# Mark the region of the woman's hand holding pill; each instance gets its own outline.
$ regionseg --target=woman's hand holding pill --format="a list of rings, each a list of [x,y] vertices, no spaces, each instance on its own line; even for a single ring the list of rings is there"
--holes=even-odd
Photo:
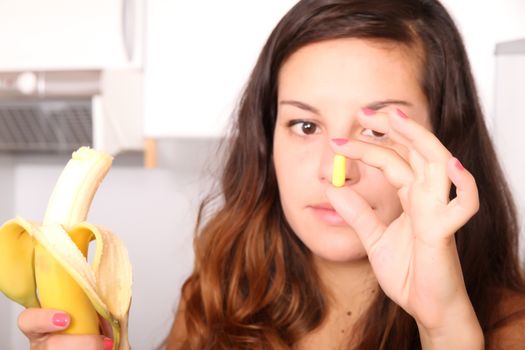
[[[444,146],[432,132],[407,117],[402,111],[394,109],[387,112],[376,112],[371,115],[360,113],[358,120],[362,126],[387,135],[390,142],[388,146],[352,140],[343,145],[331,144],[335,153],[379,169],[383,172],[388,181],[397,189],[403,211],[399,217],[388,225],[380,221],[372,206],[349,185],[328,188],[327,195],[334,208],[356,232],[365,248],[377,279],[386,294],[416,319],[424,340],[425,334],[434,339],[447,327],[454,327],[459,322],[471,322],[475,333],[479,326],[465,288],[454,235],[477,211],[479,206],[477,188],[474,178]],[[456,197],[449,200],[451,184],[456,185]]]

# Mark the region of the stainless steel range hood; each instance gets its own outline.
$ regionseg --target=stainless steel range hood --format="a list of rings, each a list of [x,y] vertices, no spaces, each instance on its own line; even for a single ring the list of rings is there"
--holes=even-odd
[[[0,74],[0,151],[71,151],[81,146],[93,146],[92,98],[100,93],[100,71],[80,71],[78,72],[36,72],[8,73]]]
[[[81,146],[89,146],[105,150],[113,154],[123,150],[139,150],[143,149],[142,124],[142,73],[136,70],[90,71],[82,71],[16,72],[0,73],[0,151],[46,152],[70,152]]]

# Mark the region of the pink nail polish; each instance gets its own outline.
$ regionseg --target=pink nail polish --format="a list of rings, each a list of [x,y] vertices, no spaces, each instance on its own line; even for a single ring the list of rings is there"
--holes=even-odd
[[[457,159],[456,158],[455,164],[456,168],[461,171],[465,170],[464,169],[464,167],[461,162]]]
[[[335,138],[331,140],[337,145],[343,145],[347,143],[348,141],[348,139],[344,138]]]
[[[113,348],[113,340],[109,338],[104,338],[103,342],[104,348],[106,350],[112,350]]]
[[[362,107],[362,111],[366,116],[370,116],[374,115],[376,111],[372,109],[365,107],[363,109]]]
[[[398,108],[396,108],[396,111],[398,115],[404,119],[408,119],[408,116],[402,111]]]
[[[54,325],[60,327],[64,327],[68,325],[70,320],[70,316],[64,313],[57,313],[53,315],[52,321]]]

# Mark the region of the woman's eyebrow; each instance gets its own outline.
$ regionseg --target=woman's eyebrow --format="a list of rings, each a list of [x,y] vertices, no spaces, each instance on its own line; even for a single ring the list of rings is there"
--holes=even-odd
[[[401,100],[378,100],[380,101],[375,101],[367,104],[365,107],[375,110],[378,110],[387,106],[395,104],[400,105],[408,106],[409,107],[413,106],[413,104],[407,101]],[[314,107],[303,102],[298,101],[294,100],[283,100],[278,103],[281,105],[290,105],[303,110],[319,115],[320,113],[318,109]]]
[[[413,104],[407,101],[401,100],[381,100],[379,101],[375,101],[367,104],[366,107],[374,110],[378,110],[392,104],[402,105],[410,107],[414,105]]]
[[[318,109],[303,102],[298,101],[294,100],[283,100],[278,103],[281,105],[290,105],[309,112],[319,115],[320,113]]]

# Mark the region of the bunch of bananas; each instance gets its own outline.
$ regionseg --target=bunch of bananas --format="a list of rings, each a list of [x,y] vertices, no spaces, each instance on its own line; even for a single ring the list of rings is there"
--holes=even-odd
[[[132,279],[131,266],[126,248],[118,237],[102,227],[84,222],[96,191],[112,164],[112,157],[102,152],[86,147],[82,147],[74,153],[61,174],[51,196],[42,224],[31,223],[21,218],[11,219],[0,228],[0,290],[9,298],[26,307],[40,307],[58,309],[68,312],[71,316],[70,326],[62,333],[73,334],[100,334],[100,322],[99,315],[110,323],[113,331],[114,346],[113,350],[130,350],[128,339],[128,315],[131,302],[131,289]],[[96,246],[92,264],[88,265],[87,258],[89,243],[96,239]]]

